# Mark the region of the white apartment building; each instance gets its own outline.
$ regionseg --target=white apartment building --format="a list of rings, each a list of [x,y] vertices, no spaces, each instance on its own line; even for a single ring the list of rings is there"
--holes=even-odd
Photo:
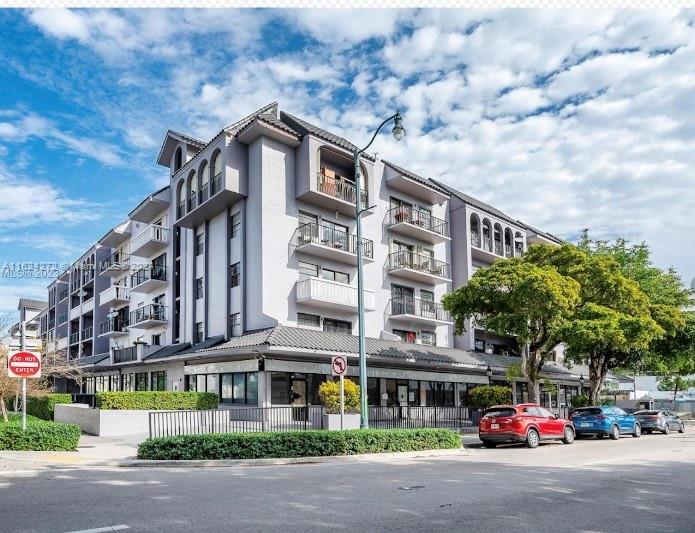
[[[78,263],[91,260],[92,277],[67,272],[49,287],[49,311],[66,312],[55,292],[64,284],[69,288],[69,357],[78,357],[89,375],[79,387],[84,394],[100,390],[204,390],[217,392],[224,403],[262,406],[317,403],[318,383],[330,377],[330,356],[346,354],[351,363],[348,374],[357,377],[357,246],[363,248],[369,395],[370,405],[465,405],[468,389],[492,379],[503,379],[518,350],[513,340],[496,337],[477,329],[456,338],[452,320],[439,304],[443,295],[466,282],[473,272],[500,257],[521,254],[532,241],[559,241],[453,189],[365,153],[361,160],[361,198],[356,199],[352,155],[356,147],[346,140],[287,113],[273,102],[203,142],[172,130],[167,132],[156,163],[170,169],[170,184],[144,199],[122,223],[108,231]],[[549,364],[546,373],[562,387],[561,404],[576,391],[580,370]],[[355,237],[355,202],[370,208],[363,216],[363,242]]]
[[[22,349],[21,342],[21,324],[25,322],[25,329],[24,350],[39,352],[42,350],[42,338],[40,330],[40,323],[41,317],[48,305],[46,301],[27,298],[20,298],[18,305],[19,321],[10,327],[5,338],[0,339],[0,344],[4,345],[10,353],[18,351]]]

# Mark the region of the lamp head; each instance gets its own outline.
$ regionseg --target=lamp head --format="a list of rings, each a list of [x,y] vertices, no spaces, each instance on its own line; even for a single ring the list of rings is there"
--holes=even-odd
[[[493,373],[491,368],[490,365],[488,365],[486,371],[487,377],[489,378],[492,376],[492,372]]]
[[[400,141],[406,133],[406,132],[402,124],[402,117],[398,110],[394,118],[394,126],[392,130],[392,134],[396,141]]]

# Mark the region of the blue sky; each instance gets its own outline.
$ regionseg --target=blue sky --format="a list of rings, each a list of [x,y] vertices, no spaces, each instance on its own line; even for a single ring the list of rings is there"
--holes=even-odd
[[[0,10],[0,61],[3,66],[0,91],[0,262],[68,262],[126,216],[142,197],[167,182],[167,171],[154,163],[166,129],[173,128],[207,140],[226,125],[270,102],[357,142],[368,139],[370,128],[398,107],[404,115],[408,136],[398,145],[385,136],[376,143],[378,153],[424,175],[443,180],[531,224],[572,240],[587,226],[596,237],[647,240],[660,266],[674,266],[686,280],[695,276],[694,226],[695,110],[695,11],[353,10],[48,10],[32,11]],[[18,296],[44,296],[45,278],[13,279],[0,278],[0,310],[15,308]]]

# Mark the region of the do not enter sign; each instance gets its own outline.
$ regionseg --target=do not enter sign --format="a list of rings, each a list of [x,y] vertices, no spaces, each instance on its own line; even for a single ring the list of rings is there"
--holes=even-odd
[[[41,360],[39,355],[33,352],[22,351],[12,354],[8,359],[8,374],[10,377],[25,378],[39,378],[41,375]]]

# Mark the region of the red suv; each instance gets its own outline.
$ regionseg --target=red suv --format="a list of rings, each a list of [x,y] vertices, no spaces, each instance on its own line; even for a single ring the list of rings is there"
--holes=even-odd
[[[536,448],[542,440],[561,440],[566,444],[573,444],[575,437],[575,432],[571,421],[560,418],[548,410],[536,404],[521,404],[514,406],[494,406],[486,410],[479,424],[479,438],[486,447],[492,448],[501,443],[519,443],[523,442],[530,448]]]

